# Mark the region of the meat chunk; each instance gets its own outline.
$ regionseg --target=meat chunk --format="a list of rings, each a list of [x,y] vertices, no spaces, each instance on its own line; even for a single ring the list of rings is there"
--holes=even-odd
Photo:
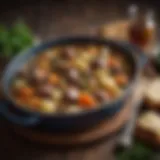
[[[47,80],[47,77],[48,75],[46,71],[38,68],[37,68],[32,71],[31,72],[30,79],[32,84],[41,84]]]
[[[52,97],[52,95],[53,87],[51,85],[47,84],[41,86],[37,89],[38,95],[40,95],[42,97]]]
[[[64,60],[69,60],[73,58],[75,54],[75,48],[71,47],[66,47],[68,48],[63,49],[60,54],[61,54],[61,58],[66,59]]]
[[[77,88],[73,87],[69,87],[64,94],[64,100],[68,102],[76,102],[78,98],[79,94],[79,90]]]
[[[106,68],[106,61],[104,59],[100,58],[95,60],[91,63],[91,68],[94,69],[102,68]]]
[[[95,94],[96,99],[100,102],[108,101],[110,98],[109,94],[107,92],[103,91],[97,91]]]
[[[79,74],[77,70],[73,68],[71,68],[70,70],[69,68],[67,75],[67,79],[72,82],[75,83],[77,82],[79,78]]]

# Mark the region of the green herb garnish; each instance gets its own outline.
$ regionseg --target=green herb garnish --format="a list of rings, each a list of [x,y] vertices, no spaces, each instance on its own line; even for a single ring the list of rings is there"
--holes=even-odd
[[[25,23],[21,22],[17,22],[10,28],[5,27],[4,25],[0,25],[0,51],[1,57],[6,57],[10,58],[14,56],[21,51],[26,48],[32,45],[33,43],[34,37],[31,31],[27,25]]]
[[[145,145],[139,142],[136,142],[131,149],[125,150],[127,151],[117,152],[117,160],[153,160],[154,155],[155,157],[155,153],[152,149]]]

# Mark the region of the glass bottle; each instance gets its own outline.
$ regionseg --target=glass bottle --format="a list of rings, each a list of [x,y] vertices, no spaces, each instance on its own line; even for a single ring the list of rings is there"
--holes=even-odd
[[[139,46],[144,49],[145,48],[152,44],[152,43],[155,38],[155,24],[154,15],[152,11],[150,11],[145,14],[141,14],[138,12],[138,8],[132,6],[132,8],[130,8],[130,23],[128,31],[128,35],[129,41]]]

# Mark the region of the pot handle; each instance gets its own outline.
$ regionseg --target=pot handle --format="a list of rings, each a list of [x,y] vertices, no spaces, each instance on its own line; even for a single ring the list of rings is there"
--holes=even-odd
[[[36,116],[32,117],[34,116],[27,116],[29,115],[22,116],[12,112],[9,110],[9,106],[11,105],[9,102],[5,101],[6,102],[2,101],[4,102],[0,102],[0,112],[4,118],[5,118],[12,123],[14,123],[18,125],[26,126],[27,127],[34,126],[38,124],[39,124],[40,121],[38,117]]]

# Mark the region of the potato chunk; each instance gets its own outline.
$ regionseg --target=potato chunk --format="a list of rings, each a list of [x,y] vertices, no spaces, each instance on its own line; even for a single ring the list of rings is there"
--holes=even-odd
[[[57,109],[57,107],[56,103],[52,102],[54,101],[48,100],[44,100],[42,103],[41,107],[39,108],[41,108],[41,112],[45,113],[49,113],[47,114],[51,113],[55,113]]]

